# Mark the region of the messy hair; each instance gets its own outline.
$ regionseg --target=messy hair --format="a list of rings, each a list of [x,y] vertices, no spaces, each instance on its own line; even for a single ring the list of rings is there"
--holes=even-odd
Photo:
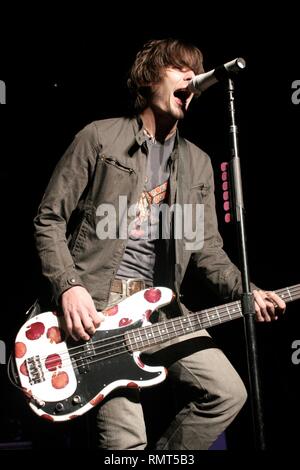
[[[196,75],[204,72],[203,63],[203,57],[201,51],[193,45],[180,40],[168,38],[170,39],[154,40],[148,41],[137,54],[134,62],[129,73],[127,84],[133,96],[135,111],[140,112],[146,108],[149,89],[149,84],[158,83],[162,77],[163,69],[169,66],[182,68],[186,67],[194,71]]]

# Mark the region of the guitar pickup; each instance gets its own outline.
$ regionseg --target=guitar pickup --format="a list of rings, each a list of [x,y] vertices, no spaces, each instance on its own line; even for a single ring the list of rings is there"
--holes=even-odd
[[[88,372],[90,368],[89,364],[92,358],[95,354],[95,349],[93,343],[90,341],[84,344],[76,354],[74,354],[72,358],[73,366],[75,365],[75,369],[81,374],[86,373]]]
[[[27,359],[26,362],[28,373],[30,385],[32,385],[40,383],[44,381],[45,381],[45,379],[40,358],[40,356],[34,356],[32,357]]]

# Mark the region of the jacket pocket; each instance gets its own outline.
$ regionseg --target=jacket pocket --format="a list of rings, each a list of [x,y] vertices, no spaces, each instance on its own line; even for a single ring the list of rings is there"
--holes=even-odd
[[[126,166],[118,161],[117,159],[113,157],[109,157],[102,154],[101,156],[100,154],[100,159],[104,164],[112,166],[117,169],[121,171],[128,172],[126,173],[132,174],[134,171],[134,169]]]
[[[196,190],[200,191],[201,196],[204,197],[208,194],[210,187],[208,184],[204,183],[196,183],[198,184],[194,184],[189,188],[192,190]]]
[[[209,184],[203,183],[195,183],[197,184],[193,184],[190,189],[197,189],[201,191],[201,193],[206,194],[208,192],[209,188]]]
[[[209,192],[210,188],[209,184],[203,183],[199,183],[197,184],[193,184],[190,188],[190,196],[192,200],[196,197],[197,200],[203,201],[203,199],[205,199]]]

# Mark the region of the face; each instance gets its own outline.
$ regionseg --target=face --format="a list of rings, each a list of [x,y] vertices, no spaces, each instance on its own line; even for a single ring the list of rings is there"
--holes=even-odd
[[[189,82],[195,75],[193,71],[187,68],[181,68],[169,67],[166,68],[162,78],[159,83],[152,86],[152,93],[150,101],[150,106],[158,112],[167,114],[175,120],[183,119],[186,113],[190,103],[194,95],[186,89]]]

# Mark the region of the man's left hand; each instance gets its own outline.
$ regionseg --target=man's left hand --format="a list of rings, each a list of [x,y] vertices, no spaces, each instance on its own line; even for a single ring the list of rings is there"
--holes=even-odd
[[[253,292],[255,303],[256,320],[260,322],[265,322],[263,321],[269,322],[273,320],[277,320],[279,316],[285,312],[286,306],[285,302],[274,292],[271,291],[255,290]]]

